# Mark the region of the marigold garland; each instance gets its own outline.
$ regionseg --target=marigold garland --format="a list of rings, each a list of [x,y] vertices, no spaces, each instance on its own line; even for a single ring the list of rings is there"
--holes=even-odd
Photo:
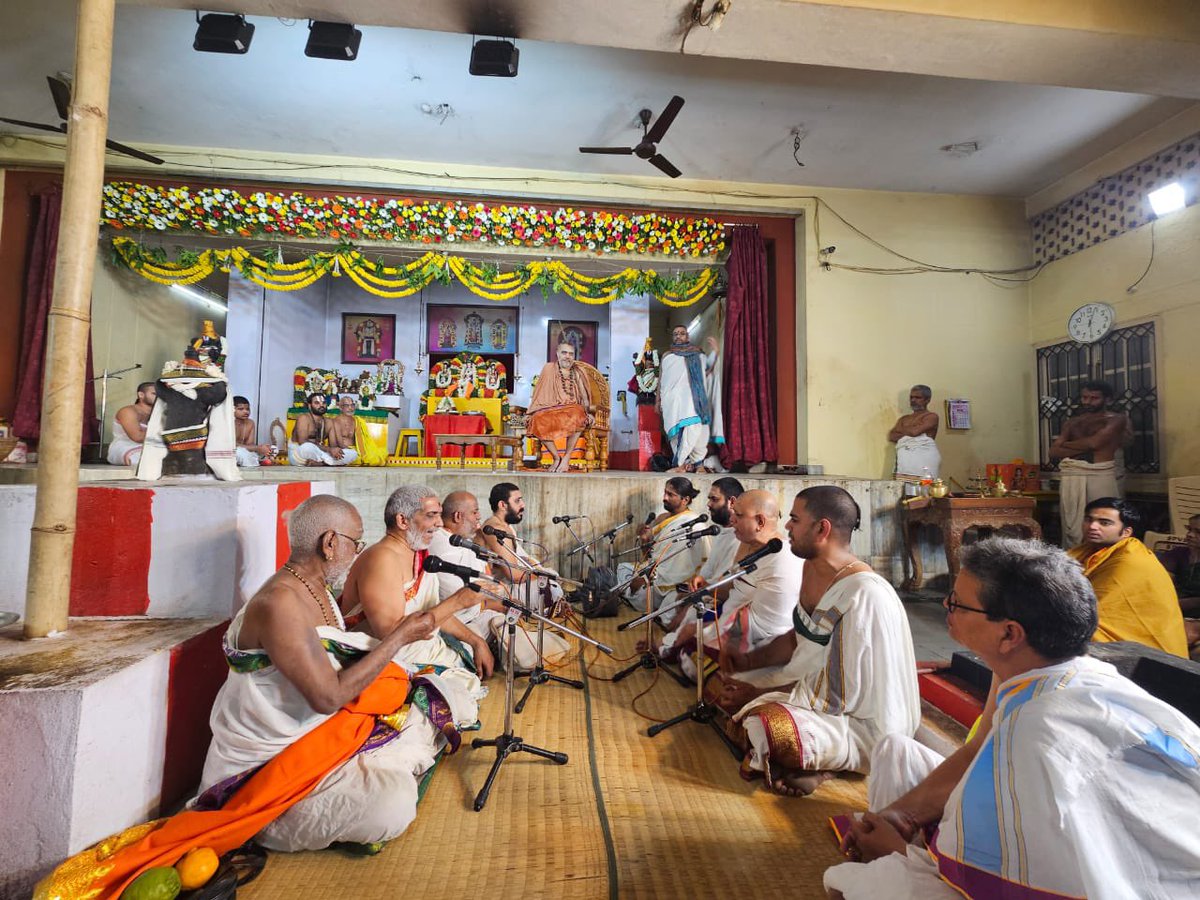
[[[446,285],[455,279],[477,296],[500,303],[538,286],[545,295],[558,290],[585,304],[603,305],[627,294],[650,293],[669,306],[686,308],[705,296],[716,280],[716,269],[710,268],[663,277],[654,270],[625,269],[609,276],[589,276],[576,272],[560,260],[534,261],[506,273],[494,265],[478,265],[463,258],[430,251],[404,266],[388,266],[368,260],[359,250],[346,247],[333,252],[321,252],[291,264],[257,257],[244,248],[210,249],[198,254],[183,251],[178,262],[169,262],[161,249],[144,247],[128,237],[114,237],[112,243],[115,260],[157,284],[186,285],[201,281],[217,270],[238,270],[245,278],[270,291],[295,291],[309,286],[327,274],[350,277],[360,288],[378,297],[392,299],[413,295],[436,280]]]
[[[346,241],[388,241],[423,244],[484,243],[502,247],[543,247],[572,252],[651,254],[695,260],[713,259],[725,249],[724,226],[710,218],[677,217],[655,212],[626,214],[561,207],[553,210],[513,205],[496,206],[452,200],[381,199],[366,197],[315,197],[297,193],[287,195],[258,191],[245,195],[228,188],[202,188],[111,182],[104,185],[102,221],[113,228],[197,232],[206,234],[273,238],[284,237],[317,238]]]

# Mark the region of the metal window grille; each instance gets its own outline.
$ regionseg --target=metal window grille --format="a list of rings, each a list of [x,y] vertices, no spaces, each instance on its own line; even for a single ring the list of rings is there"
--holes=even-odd
[[[1125,447],[1125,469],[1131,473],[1160,473],[1159,420],[1155,357],[1155,328],[1152,322],[1114,330],[1095,344],[1083,345],[1070,341],[1036,350],[1039,403],[1039,436],[1041,467],[1044,471],[1057,469],[1057,461],[1050,459],[1048,450],[1070,416],[1078,410],[1081,385],[1088,380],[1099,379],[1111,384],[1114,394],[1110,409],[1126,412],[1132,422],[1134,441]]]

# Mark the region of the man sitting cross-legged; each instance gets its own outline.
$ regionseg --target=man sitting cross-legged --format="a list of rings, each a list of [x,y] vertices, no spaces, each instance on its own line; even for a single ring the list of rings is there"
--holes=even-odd
[[[295,509],[288,520],[289,559],[233,618],[222,642],[230,671],[209,716],[213,735],[204,768],[200,795],[189,808],[168,819],[131,828],[77,855],[52,873],[38,889],[40,896],[118,897],[131,880],[150,867],[173,865],[187,850],[207,846],[222,855],[252,838],[272,850],[316,850],[348,841],[371,853],[406,829],[415,817],[419,781],[448,742],[452,753],[459,743],[458,729],[477,721],[475,700],[434,673],[412,678],[390,660],[406,644],[430,635],[434,618],[429,612],[408,617],[379,641],[346,630],[328,586],[342,580],[353,562],[363,530],[355,507],[332,495],[317,495]],[[461,603],[478,601],[467,592]]]
[[[439,602],[438,578],[424,572],[423,565],[432,538],[441,526],[441,505],[435,493],[425,485],[406,485],[396,489],[388,499],[384,514],[386,533],[380,541],[365,550],[350,570],[341,602],[350,615],[362,611],[368,632],[376,636],[388,633],[407,617],[427,611],[433,614],[436,631],[425,640],[404,646],[394,660],[412,672],[428,665],[448,668],[445,677],[454,677],[477,697],[486,693],[475,677],[461,667],[465,664],[481,678],[490,677],[495,662],[485,640],[466,627],[453,613],[481,602],[479,593],[465,588]]]
[[[822,781],[841,771],[868,772],[872,749],[887,734],[913,735],[921,722],[914,652],[906,614],[893,587],[850,552],[851,533],[859,526],[859,508],[849,493],[839,487],[824,484],[798,493],[786,525],[792,553],[804,560],[803,577],[793,621],[795,630],[747,653],[728,643],[722,648],[720,676],[725,685],[717,702],[741,723],[736,735],[747,748],[742,771],[747,778],[762,773],[773,790],[790,795],[808,794]],[[740,680],[738,673],[787,664],[774,683],[784,687],[775,691]]]
[[[710,553],[710,538],[706,536],[692,542],[689,548],[685,535],[693,528],[700,528],[703,524],[695,522],[700,516],[689,507],[699,492],[687,477],[677,476],[666,480],[662,498],[663,512],[639,529],[638,536],[647,557],[641,564],[642,568],[655,564],[649,599],[652,608],[657,609],[673,601],[681,584],[685,586],[700,572]],[[646,591],[646,577],[641,575],[628,586],[627,594],[635,606],[639,606]],[[627,580],[634,570],[630,564],[622,563],[618,568],[618,580]],[[675,619],[674,611],[667,618]]]
[[[1102,497],[1087,503],[1082,521],[1083,543],[1068,550],[1068,555],[1080,563],[1097,596],[1099,623],[1093,641],[1133,641],[1186,658],[1188,650],[1182,613],[1170,575],[1151,550],[1132,534],[1141,519],[1135,508],[1127,501],[1114,497]]]
[[[715,662],[721,647],[735,648],[743,652],[754,650],[780,636],[793,633],[793,614],[801,588],[802,561],[792,553],[785,551],[767,555],[759,560],[755,571],[742,576],[730,584],[716,623],[705,626],[705,652]],[[741,559],[764,548],[771,539],[784,537],[780,529],[778,504],[773,494],[759,490],[744,492],[734,503],[733,529],[740,542],[732,567]],[[674,635],[673,645],[680,651],[680,666],[688,677],[695,679],[695,664],[691,655],[695,649],[694,616],[689,608],[689,616]],[[756,673],[738,673],[739,680],[762,685],[778,684],[778,669],[769,669]]]
[[[333,424],[326,417],[326,399],[323,393],[311,393],[306,398],[307,411],[297,416],[291,440],[288,446],[289,464],[297,466],[348,466],[357,458],[357,452],[353,447],[353,441],[347,446],[341,446],[346,442],[334,434]]]
[[[1144,692],[1107,663],[1087,657],[1087,644],[1097,626],[1096,597],[1087,579],[1062,551],[1034,541],[993,538],[964,548],[954,588],[946,602],[950,635],[980,656],[993,671],[993,690],[976,735],[946,760],[912,741],[894,735],[877,744],[872,761],[867,814],[850,825],[842,845],[854,862],[827,869],[824,882],[831,897],[853,900],[956,900],[960,898],[1166,898],[1195,897],[1200,863],[1200,832],[1194,826],[1200,805],[1200,729],[1178,710]]]

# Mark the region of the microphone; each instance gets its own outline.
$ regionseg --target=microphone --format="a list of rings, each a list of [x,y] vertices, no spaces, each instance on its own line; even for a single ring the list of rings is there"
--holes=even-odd
[[[779,538],[772,538],[764,547],[752,553],[740,560],[735,564],[743,569],[747,569],[755,564],[764,557],[781,551],[784,542]]]
[[[469,550],[478,557],[485,559],[497,558],[496,554],[482,546],[471,541],[461,535],[455,534],[451,534],[449,538],[449,543],[453,546]]]
[[[692,532],[687,532],[684,536],[690,540],[696,539],[707,536],[714,536],[720,534],[721,530],[720,526],[714,524],[700,530]]]
[[[652,525],[658,515],[652,510],[648,515],[646,519],[644,524],[647,526]]]
[[[556,516],[552,518],[552,524],[568,523],[574,519],[587,518],[587,515],[570,515]]]
[[[422,567],[425,571],[437,573],[442,572],[455,576],[467,582],[478,577],[482,574],[471,568],[451,563],[437,556],[431,555],[426,558]]]
[[[673,526],[667,531],[674,531],[680,529],[690,529],[708,521],[709,516],[706,514],[702,514],[694,519],[684,523]]]
[[[502,541],[506,539],[511,540],[515,544],[515,536],[489,525],[484,524],[481,530],[484,534],[492,536]]]

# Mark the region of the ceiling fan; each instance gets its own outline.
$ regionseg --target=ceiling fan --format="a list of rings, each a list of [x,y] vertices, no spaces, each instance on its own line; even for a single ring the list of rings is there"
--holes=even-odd
[[[644,134],[642,141],[634,147],[579,147],[580,153],[627,155],[635,155],[645,160],[672,178],[678,178],[682,172],[657,151],[657,145],[662,139],[685,102],[681,96],[673,96],[652,126],[649,125],[653,114],[650,109],[641,109],[638,115]]]
[[[46,76],[61,123],[57,125],[32,122],[4,117],[0,117],[0,122],[7,123],[40,130],[66,134],[71,94],[71,83],[68,77],[61,73],[54,76]],[[157,165],[164,164],[163,160],[152,155],[112,140],[106,140],[106,145],[110,150]]]

